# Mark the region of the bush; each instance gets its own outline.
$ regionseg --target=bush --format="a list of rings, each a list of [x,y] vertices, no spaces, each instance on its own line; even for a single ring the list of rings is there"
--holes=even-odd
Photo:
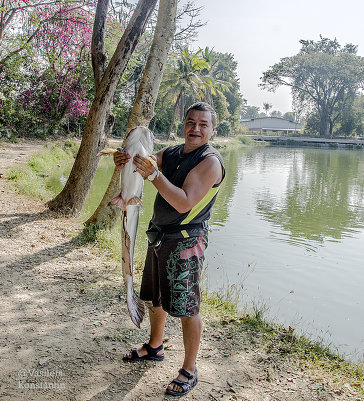
[[[246,145],[250,145],[254,143],[254,140],[249,137],[248,137],[244,135],[238,135],[237,138],[242,144]]]
[[[183,137],[184,135],[184,122],[179,122],[178,126],[177,127],[177,136],[179,137]]]
[[[247,135],[249,132],[248,128],[243,124],[239,124],[234,130],[234,135],[238,136],[239,135]]]
[[[222,122],[218,124],[216,128],[217,136],[222,136],[224,137],[229,136],[229,135],[231,131],[231,124],[227,121],[222,121]]]

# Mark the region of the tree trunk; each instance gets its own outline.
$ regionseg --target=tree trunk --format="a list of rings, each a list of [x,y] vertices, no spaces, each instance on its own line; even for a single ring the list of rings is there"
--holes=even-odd
[[[176,28],[176,22],[177,0],[160,0],[157,23],[150,52],[140,85],[133,106],[129,119],[124,140],[132,128],[136,126],[148,126],[154,114],[154,109],[164,69]],[[87,220],[86,224],[95,224],[99,227],[104,227],[111,228],[115,223],[120,214],[120,210],[114,207],[107,206],[109,202],[120,190],[120,181],[119,183],[120,172],[115,169],[109,185],[101,202],[92,216]]]
[[[83,136],[78,154],[67,182],[63,190],[53,199],[48,204],[50,209],[68,215],[78,215],[82,208],[98,165],[97,153],[105,146],[106,138],[104,129],[111,124],[109,113],[111,103],[118,83],[135,48],[145,28],[147,22],[158,0],[140,0],[128,25],[99,83],[97,77],[101,70],[95,71],[95,85],[96,93],[87,118]],[[95,18],[94,29],[100,29],[101,24],[100,19],[104,18],[104,12],[108,5],[108,0],[99,0]]]
[[[94,77],[95,91],[97,92],[105,72],[107,58],[104,49],[104,44],[105,28],[107,16],[107,11],[109,0],[100,0],[97,5],[96,15],[99,17],[95,18],[91,48],[92,64]],[[115,119],[114,115],[111,110],[111,103],[106,115],[103,135],[105,140],[111,135]]]
[[[320,113],[320,137],[329,138],[333,137],[332,136],[332,129],[331,125],[330,118],[327,112],[326,113],[325,111]]]

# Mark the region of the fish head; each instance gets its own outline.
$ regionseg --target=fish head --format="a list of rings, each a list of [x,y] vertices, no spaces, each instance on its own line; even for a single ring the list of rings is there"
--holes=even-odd
[[[126,139],[126,144],[131,145],[137,142],[140,142],[145,149],[148,155],[151,155],[153,151],[154,145],[154,136],[152,132],[147,128],[143,126],[140,126],[133,128],[129,133]]]

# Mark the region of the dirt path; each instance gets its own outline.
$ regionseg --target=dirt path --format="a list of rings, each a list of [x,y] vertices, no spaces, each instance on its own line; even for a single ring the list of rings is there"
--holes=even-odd
[[[1,271],[0,294],[1,299],[0,330],[1,357],[0,362],[0,400],[64,400],[81,401],[152,400],[174,399],[164,396],[165,385],[175,376],[184,356],[178,319],[168,319],[166,334],[168,347],[164,362],[123,363],[122,354],[147,338],[148,324],[144,322],[141,330],[136,329],[132,324],[126,310],[119,266],[104,253],[89,246],[80,246],[76,238],[82,227],[82,223],[74,219],[55,218],[41,203],[12,193],[5,179],[0,179],[0,241]],[[333,400],[362,400],[356,390],[348,385],[337,387],[331,378],[314,378],[303,370],[285,363],[278,366],[259,345],[253,346],[247,338],[230,339],[226,331],[205,325],[198,362],[200,383],[184,400],[294,401]],[[0,173],[4,173],[11,164],[24,161],[40,148],[41,144],[0,145]]]

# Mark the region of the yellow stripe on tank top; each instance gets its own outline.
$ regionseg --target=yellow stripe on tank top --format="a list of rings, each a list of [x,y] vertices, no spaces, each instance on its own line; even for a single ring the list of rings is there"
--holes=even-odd
[[[209,203],[217,193],[219,190],[220,186],[216,187],[212,187],[202,200],[197,204],[194,206],[186,217],[181,223],[181,225],[187,224],[193,220]]]

